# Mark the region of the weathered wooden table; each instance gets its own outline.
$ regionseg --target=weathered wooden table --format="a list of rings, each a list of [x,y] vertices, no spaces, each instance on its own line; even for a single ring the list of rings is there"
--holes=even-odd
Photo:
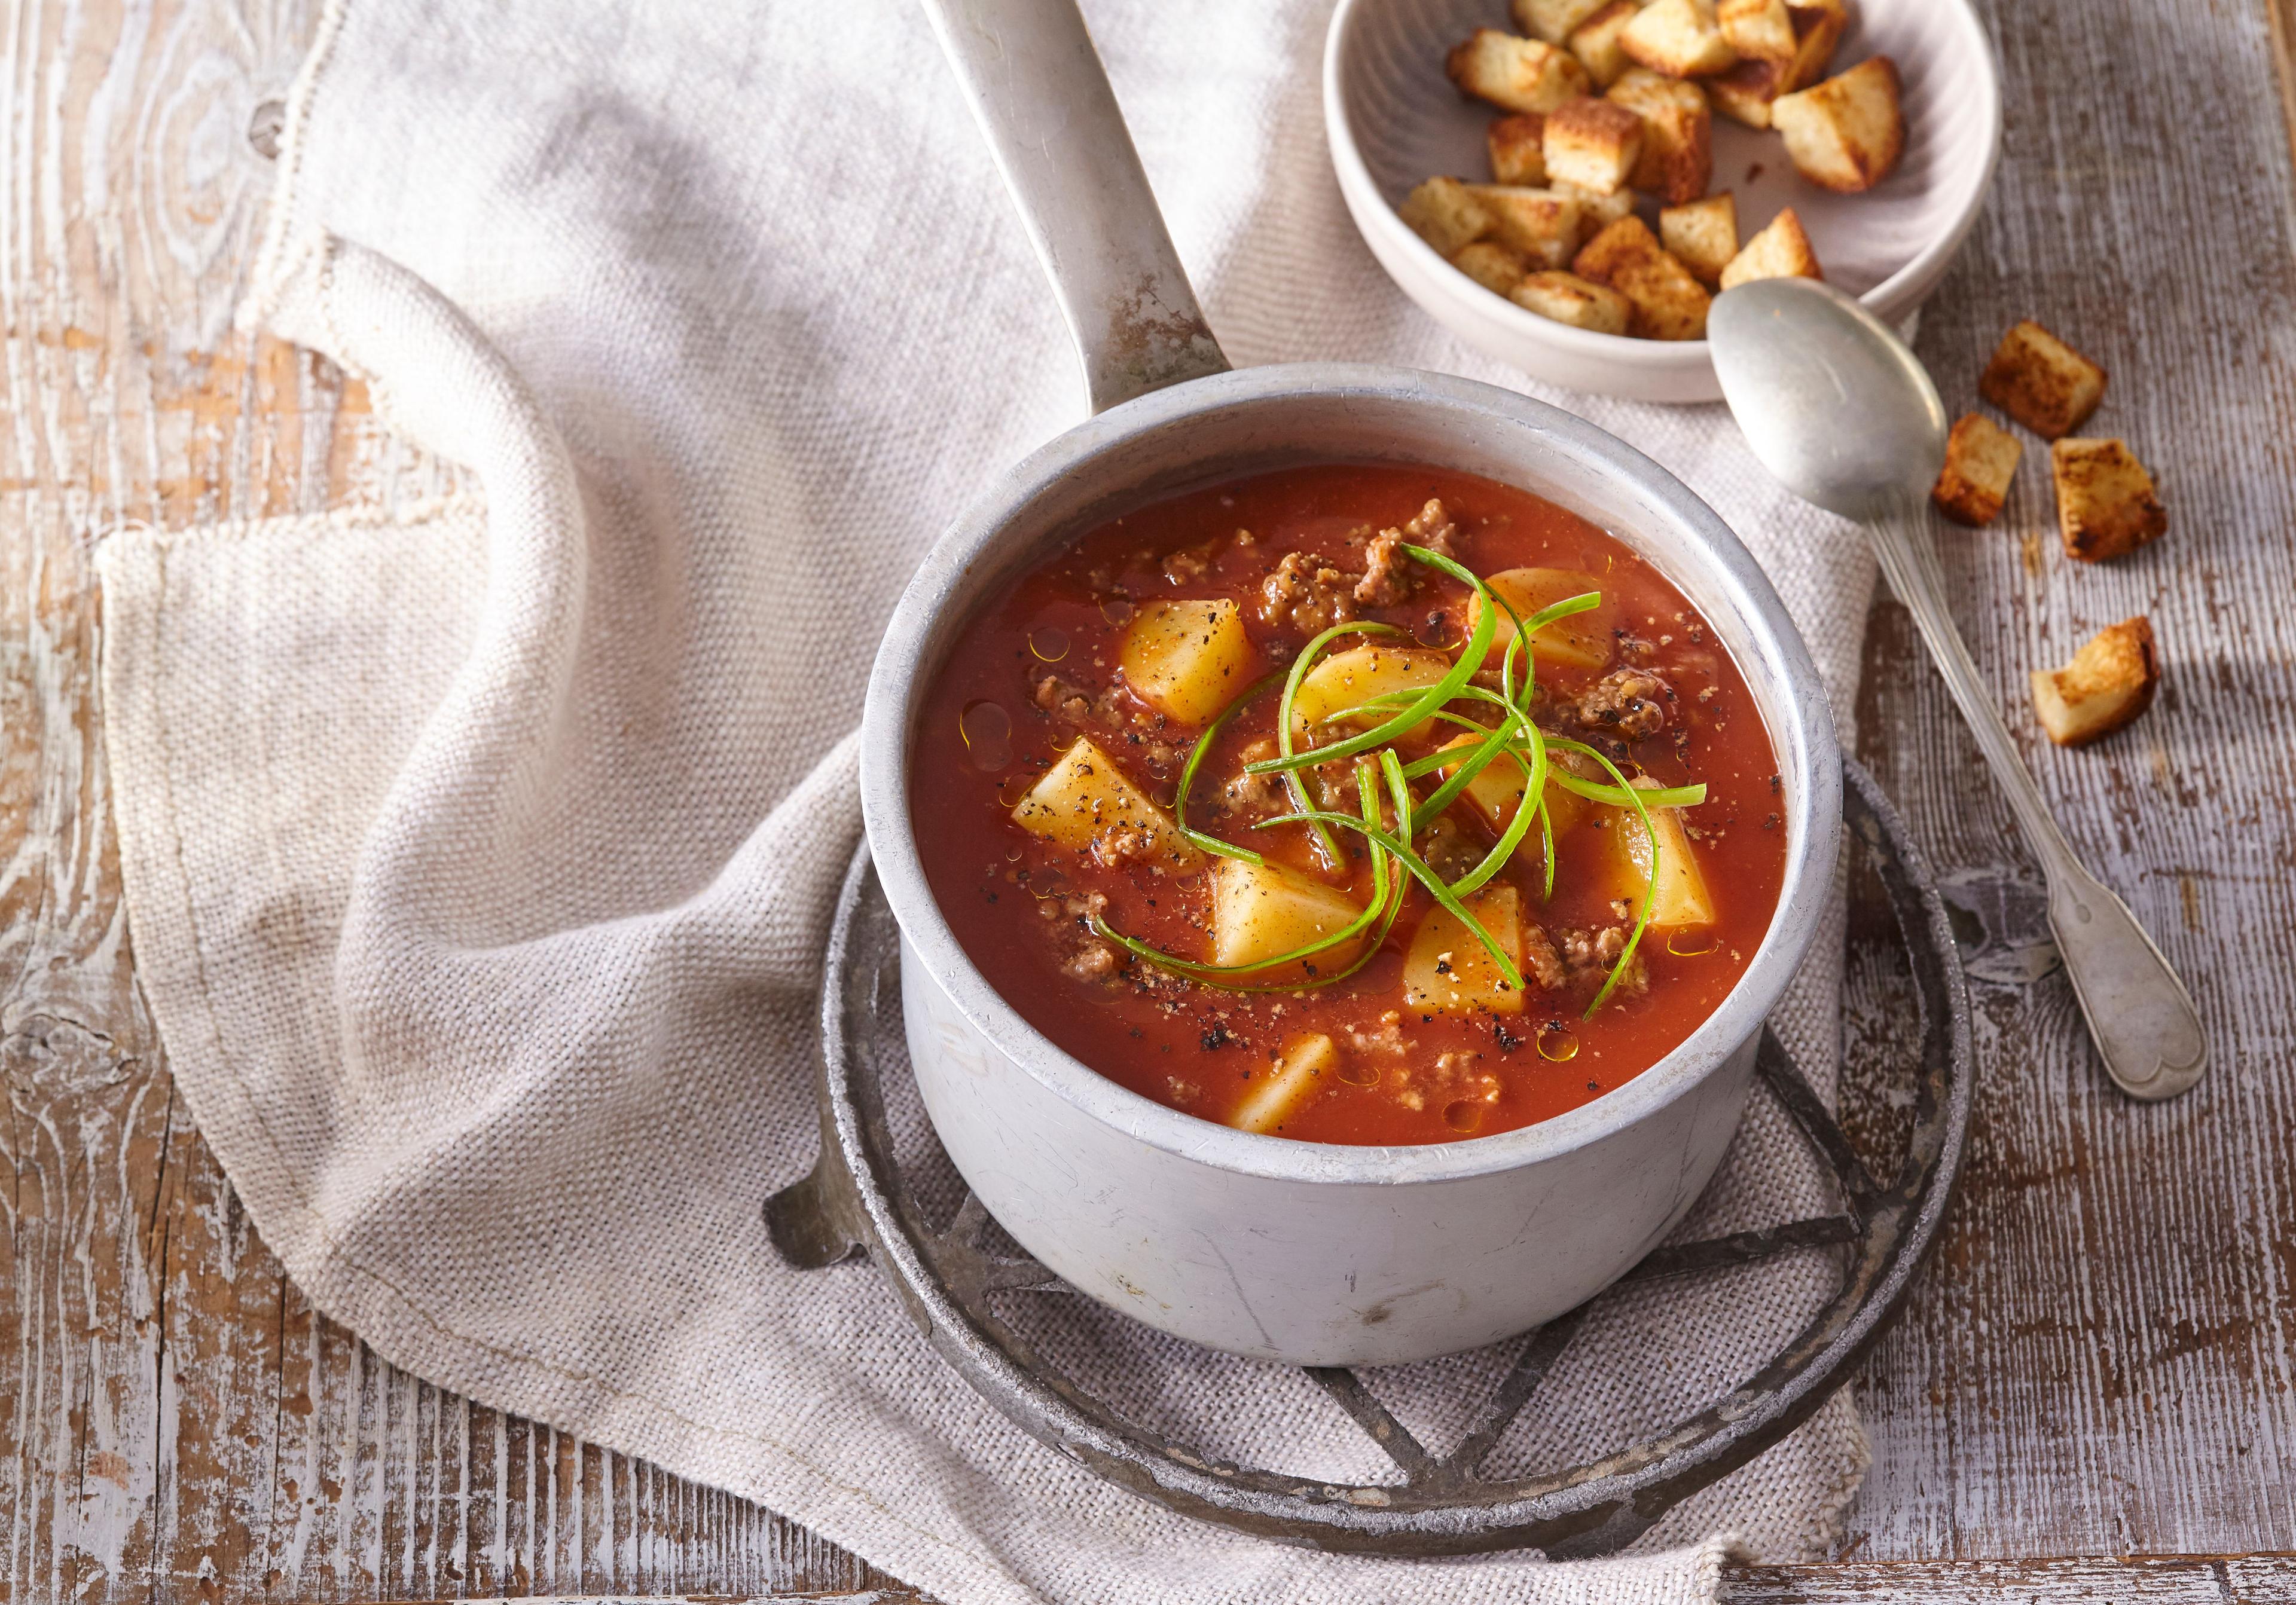
[[[2113,370],[2102,429],[2128,435],[2163,475],[2172,535],[2114,569],[2070,574],[2054,548],[2044,461],[2030,454],[2003,524],[1947,548],[1955,610],[1998,692],[2032,737],[2021,678],[2112,618],[2149,611],[2169,663],[2161,704],[2135,730],[2085,755],[2028,746],[2071,835],[2148,920],[2199,995],[2218,1055],[2210,1081],[2176,1105],[2139,1109],[2106,1088],[2030,919],[2035,871],[1895,603],[1874,605],[1858,717],[1861,751],[1941,864],[2027,896],[1978,959],[1981,1093],[1957,1214],[1909,1312],[1858,1383],[1876,1463],[1832,1563],[1734,1573],[1743,1600],[2293,1601],[2296,1511],[2296,276],[2284,122],[2295,0],[1988,0],[2011,92],[2001,191],[1923,326],[1921,346],[1950,402],[1969,405],[1981,354],[2017,315],[2043,315]],[[269,175],[266,119],[316,28],[320,0],[12,0],[0,101],[0,305],[6,362],[0,422],[0,1587],[7,1599],[426,1598],[497,1593],[910,1592],[768,1512],[414,1380],[312,1310],[264,1247],[182,1108],[138,994],[109,823],[89,541],[124,520],[168,526],[439,494],[455,476],[381,433],[359,387],[306,354],[231,332]],[[1846,1025],[1851,1058],[1887,1029],[1879,968],[1859,964]],[[1861,951],[1883,938],[1861,908]]]

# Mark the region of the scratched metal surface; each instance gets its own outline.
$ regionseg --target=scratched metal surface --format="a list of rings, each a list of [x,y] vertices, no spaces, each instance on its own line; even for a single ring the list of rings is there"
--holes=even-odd
[[[2029,458],[2001,526],[1949,538],[1952,602],[2075,839],[2151,921],[2193,983],[2218,1044],[2219,1069],[2200,1093],[2164,1110],[2134,1110],[2099,1085],[2060,977],[1976,988],[1982,1085],[1959,1208],[1914,1305],[1859,1384],[1877,1459],[1838,1567],[1735,1573],[1733,1599],[2275,1601],[2296,1596],[2296,1564],[2244,1553],[2296,1544],[2291,1329],[2296,1322],[2296,1029],[2285,1003],[2296,935],[2295,735],[2296,316],[2287,153],[2273,70],[2292,0],[1982,0],[2008,71],[2010,131],[2000,195],[1923,323],[1921,345],[1952,405],[1970,405],[1982,353],[2014,316],[2041,315],[2113,370],[2098,431],[2125,434],[2161,475],[2171,536],[2112,569],[2072,572],[2052,548],[2045,477]],[[906,1590],[765,1511],[422,1385],[382,1364],[287,1285],[173,1095],[164,1052],[140,1006],[109,830],[88,542],[98,530],[439,495],[453,476],[381,434],[358,388],[304,355],[229,332],[270,170],[244,137],[259,102],[282,93],[316,25],[318,0],[10,0],[0,98],[0,1587],[9,1598],[420,1598],[484,1593],[744,1594]],[[1932,853],[1987,887],[2033,872],[1898,610],[1881,606],[1868,652],[1862,754]],[[2061,755],[2033,741],[2021,676],[2102,624],[2144,610],[2160,627],[2169,681],[2148,720],[2097,749]],[[1853,1052],[1891,1019],[1884,969],[1861,964],[1844,1020]],[[2046,967],[2014,921],[1975,968],[2004,981]],[[2179,1557],[2134,1562],[2038,1559],[2134,1552]]]

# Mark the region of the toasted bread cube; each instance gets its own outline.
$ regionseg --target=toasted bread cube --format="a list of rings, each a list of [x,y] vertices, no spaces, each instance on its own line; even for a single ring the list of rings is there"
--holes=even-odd
[[[1702,283],[1711,287],[1722,283],[1724,271],[1739,252],[1734,196],[1727,192],[1660,211],[1661,244],[1678,258]]]
[[[2062,539],[2068,556],[2093,563],[2122,556],[2165,534],[2168,520],[2148,472],[2120,439],[2088,439],[2064,438],[2053,443],[2052,463]]]
[[[1521,1012],[1523,992],[1507,979],[1488,948],[1457,917],[1439,905],[1424,915],[1406,953],[1403,974],[1406,1013],[1469,1015]],[[1505,954],[1518,978],[1521,973],[1522,950],[1520,893],[1514,886],[1501,881],[1464,900],[1462,905]]]
[[[1446,70],[1463,93],[1516,112],[1549,112],[1571,98],[1587,94],[1592,86],[1584,68],[1569,53],[1540,41],[1523,38],[1481,28],[1448,54]]]
[[[1033,834],[1113,864],[1133,859],[1177,867],[1192,867],[1203,856],[1180,835],[1170,819],[1094,741],[1079,737],[1011,811],[1013,821]]]
[[[1763,130],[1770,127],[1772,103],[1784,93],[1786,70],[1780,63],[1748,59],[1726,71],[1702,80],[1713,110],[1746,127]]]
[[[1606,98],[1642,115],[1645,124],[1642,153],[1630,181],[1636,189],[1654,192],[1667,204],[1684,204],[1704,195],[1712,175],[1711,112],[1704,93],[1698,86],[1638,68],[1628,71],[1606,93]]]
[[[2054,440],[2079,427],[2093,414],[2103,395],[2107,373],[2036,322],[2023,319],[2005,334],[1980,377],[1980,394],[2045,439]]]
[[[1606,4],[1606,0],[1512,0],[1511,11],[1517,26],[1529,36],[1554,45],[1562,45],[1572,33]]]
[[[1789,157],[1800,174],[1824,187],[1845,193],[1868,191],[1892,172],[1903,151],[1905,130],[1900,106],[1898,73],[1891,58],[1877,55],[1808,89],[1780,96],[1770,107],[1771,123],[1783,135]]]
[[[1523,255],[1492,240],[1472,242],[1452,257],[1452,265],[1483,286],[1499,295],[1508,295],[1529,270]]]
[[[1724,291],[1752,280],[1795,276],[1823,280],[1824,274],[1796,211],[1791,207],[1783,209],[1772,222],[1751,239],[1726,266],[1719,279]]]
[[[2022,453],[2021,442],[1982,415],[1972,413],[1959,419],[1950,430],[1943,465],[1931,498],[1941,512],[1956,521],[1972,527],[1984,526],[1998,516]]]
[[[1491,230],[1495,219],[1458,179],[1435,176],[1416,186],[1398,209],[1398,216],[1431,247],[1447,258]]]
[[[1470,191],[1492,218],[1489,238],[1522,254],[1534,268],[1551,268],[1567,264],[1583,233],[1578,201],[1551,190],[1496,185],[1475,185]]]
[[[2054,742],[2065,746],[2085,745],[2128,724],[2151,706],[2161,676],[2153,633],[2147,618],[2140,615],[2107,627],[2085,644],[2062,668],[2030,673],[2032,694],[2043,728]]]
[[[1583,98],[1566,103],[1546,118],[1542,139],[1546,163],[1550,177],[1603,195],[1614,193],[1626,184],[1640,157],[1644,122],[1637,113],[1607,100]]]
[[[1718,0],[1716,10],[1718,26],[1725,40],[1740,57],[1789,64],[1797,55],[1799,42],[1793,20],[1785,0]]]
[[[1521,187],[1542,187],[1548,183],[1543,151],[1544,116],[1537,113],[1519,113],[1492,120],[1486,134],[1494,183],[1503,185]]]
[[[1363,912],[1346,894],[1299,872],[1271,862],[1258,865],[1224,856],[1215,859],[1211,867],[1213,964],[1242,968],[1260,965],[1341,930]],[[1294,971],[1305,981],[1310,963],[1324,970],[1341,967],[1352,958],[1358,944],[1348,943],[1264,975],[1275,979]]]
[[[1605,195],[1566,182],[1556,182],[1548,186],[1555,194],[1576,201],[1579,206],[1579,218],[1582,241],[1613,222],[1634,212],[1636,196],[1632,188],[1622,188]]]
[[[1632,307],[1624,296],[1604,285],[1595,283],[1567,271],[1552,270],[1531,273],[1514,287],[1509,297],[1517,305],[1549,319],[1600,333],[1625,336],[1631,320]]]
[[[1641,9],[1640,0],[1612,0],[1591,15],[1569,37],[1568,47],[1586,70],[1595,87],[1605,90],[1634,65],[1619,41],[1626,28]]]
[[[1639,217],[1628,217],[1606,227],[1583,248],[1573,264],[1573,272],[1609,286],[1626,297],[1635,309],[1628,332],[1641,338],[1661,340],[1702,339],[1711,299],[1680,260],[1664,250]]]
[[[1717,19],[1715,0],[1652,0],[1629,21],[1620,36],[1620,46],[1630,59],[1649,70],[1677,78],[1722,71],[1736,63],[1737,54],[1721,33]]]
[[[1254,1083],[1226,1122],[1237,1129],[1263,1134],[1280,1129],[1285,1119],[1306,1107],[1316,1093],[1334,1084],[1341,1063],[1337,1044],[1329,1035],[1314,1033],[1294,1036],[1284,1042],[1277,1057]]]

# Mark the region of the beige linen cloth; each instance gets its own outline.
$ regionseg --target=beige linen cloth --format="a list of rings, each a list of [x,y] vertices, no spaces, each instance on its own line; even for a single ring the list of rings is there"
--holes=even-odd
[[[111,536],[105,546],[107,722],[138,967],[188,1103],[267,1241],[312,1300],[401,1366],[456,1390],[758,1500],[951,1601],[1677,1601],[1711,1599],[1730,1538],[1775,1560],[1824,1546],[1866,1463],[1848,1401],[1666,1519],[1626,1560],[1552,1566],[1530,1553],[1414,1564],[1312,1555],[1187,1522],[1097,1482],[1006,1425],[932,1356],[866,1265],[800,1275],[776,1262],[758,1207],[812,1159],[811,1017],[829,903],[857,832],[851,732],[880,627],[919,553],[992,472],[1081,417],[1081,390],[1047,291],[921,15],[906,4],[351,0],[332,9],[291,97],[277,195],[249,317],[363,375],[392,428],[472,471],[483,497],[432,507]],[[1353,234],[1327,168],[1316,85],[1328,0],[1106,2],[1088,12],[1179,244],[1233,359],[1370,358],[1524,384],[1457,346],[1401,300]],[[1815,1258],[1610,1297],[1496,1457],[1498,1470],[1550,1467],[1669,1421],[1742,1379],[1832,1284]],[[1299,1373],[1185,1349],[1073,1298],[1017,1295],[1038,1339],[1177,1436],[1332,1478],[1394,1475]],[[1718,409],[1667,411],[1557,396],[1680,472],[1750,540],[1800,618],[1846,715],[1870,570],[1763,479]],[[1695,1232],[1807,1214],[1822,1198],[1806,1157],[1761,1097]],[[1498,1351],[1380,1374],[1374,1386],[1439,1451],[1512,1355]],[[1803,1063],[1832,1085],[1839,927],[1784,1022]]]

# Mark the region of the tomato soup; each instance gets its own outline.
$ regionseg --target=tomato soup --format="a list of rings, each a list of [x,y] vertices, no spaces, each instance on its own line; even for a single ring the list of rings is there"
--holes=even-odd
[[[1663,577],[1598,527],[1529,493],[1464,473],[1386,463],[1273,471],[1172,497],[1093,529],[983,604],[927,693],[912,761],[913,821],[927,879],[959,942],[1000,995],[1038,1030],[1100,1074],[1178,1111],[1274,1136],[1357,1145],[1443,1142],[1515,1129],[1582,1105],[1652,1066],[1709,1016],[1742,974],[1776,909],[1787,850],[1775,755],[1745,682],[1699,615]]]

